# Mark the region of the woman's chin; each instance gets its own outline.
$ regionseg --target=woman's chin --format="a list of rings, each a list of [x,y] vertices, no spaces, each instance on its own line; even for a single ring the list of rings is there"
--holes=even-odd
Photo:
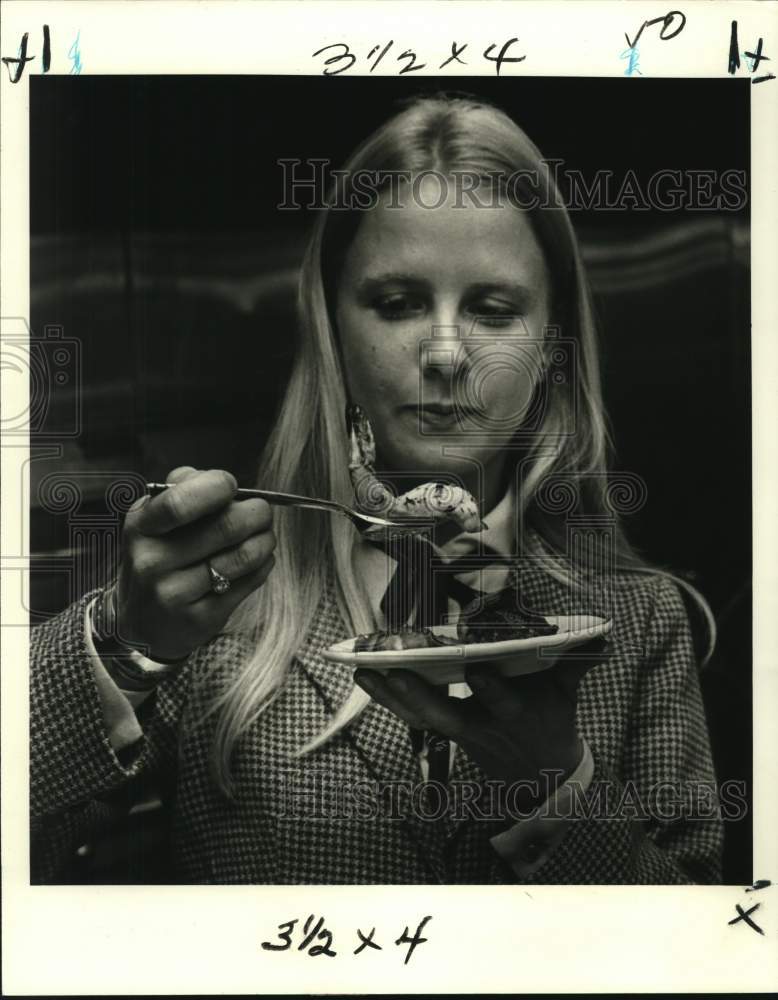
[[[408,448],[396,447],[399,442],[384,456],[380,451],[376,465],[380,476],[390,478],[395,486],[403,492],[427,481],[441,480],[464,486],[477,480],[482,463],[476,458],[468,459],[443,454],[443,445],[439,442],[408,442]]]

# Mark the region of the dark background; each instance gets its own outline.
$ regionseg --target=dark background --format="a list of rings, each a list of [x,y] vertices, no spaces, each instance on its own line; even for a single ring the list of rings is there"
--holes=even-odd
[[[283,193],[279,158],[327,158],[336,169],[355,144],[393,111],[398,100],[430,89],[465,92],[496,101],[525,129],[545,155],[592,179],[596,170],[613,171],[615,191],[630,168],[644,182],[658,169],[749,170],[749,81],[636,79],[252,77],[36,77],[30,80],[31,260],[32,333],[52,373],[56,337],[78,341],[62,387],[52,378],[47,410],[33,443],[58,445],[54,457],[34,450],[31,471],[31,622],[40,622],[66,605],[105,572],[88,553],[122,516],[105,496],[115,479],[159,480],[175,465],[230,468],[245,486],[253,483],[254,467],[281,395],[295,346],[294,287],[296,272],[312,212],[277,212]],[[617,450],[617,467],[641,474],[648,486],[648,505],[626,523],[629,534],[647,558],[690,578],[711,602],[721,631],[717,652],[702,677],[719,779],[751,783],[751,587],[749,207],[741,211],[594,211],[572,213],[593,286],[602,333],[604,390]],[[152,881],[163,873],[157,841],[148,842],[149,819],[79,867],[84,879]],[[751,881],[751,816],[728,827],[725,879],[733,884]],[[54,488],[62,478],[79,484],[79,500],[63,507]]]

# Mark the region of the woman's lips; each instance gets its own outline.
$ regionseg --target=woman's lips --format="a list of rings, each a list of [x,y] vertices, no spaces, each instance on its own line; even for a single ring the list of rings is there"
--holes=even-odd
[[[463,407],[445,403],[437,403],[435,404],[426,404],[422,406],[414,405],[405,408],[422,422],[431,426],[440,427],[458,424],[462,419],[474,418],[478,413],[473,407]]]

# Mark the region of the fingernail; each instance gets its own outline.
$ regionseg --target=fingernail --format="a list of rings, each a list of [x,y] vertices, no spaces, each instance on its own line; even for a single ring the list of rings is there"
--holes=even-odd
[[[150,498],[150,494],[144,494],[135,501],[128,510],[128,512],[132,512],[141,509]]]

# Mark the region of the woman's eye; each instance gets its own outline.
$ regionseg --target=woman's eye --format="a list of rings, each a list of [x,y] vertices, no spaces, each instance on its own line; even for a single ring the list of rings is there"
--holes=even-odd
[[[486,303],[480,302],[470,307],[469,311],[481,324],[491,327],[507,327],[518,321],[521,315],[521,310],[510,304]]]
[[[424,304],[420,298],[407,295],[392,295],[382,297],[374,302],[374,308],[383,319],[399,319],[420,313],[424,309]]]

